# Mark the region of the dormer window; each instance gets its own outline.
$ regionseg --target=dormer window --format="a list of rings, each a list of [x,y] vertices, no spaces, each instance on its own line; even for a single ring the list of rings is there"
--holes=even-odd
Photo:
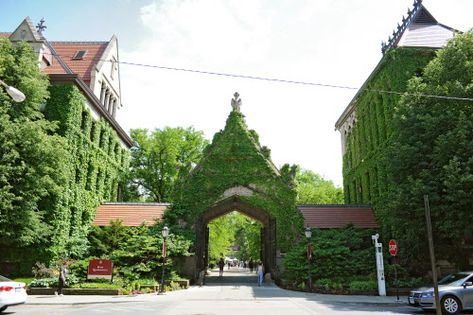
[[[72,59],[75,60],[80,60],[84,59],[85,55],[87,54],[87,50],[77,50],[75,54]]]

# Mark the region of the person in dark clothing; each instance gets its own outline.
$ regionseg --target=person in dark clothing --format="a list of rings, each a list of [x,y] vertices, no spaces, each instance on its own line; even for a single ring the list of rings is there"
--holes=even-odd
[[[225,264],[224,260],[222,259],[224,258],[220,258],[219,263],[218,261],[219,271],[219,276],[222,277],[223,275],[223,271]]]
[[[254,264],[253,260],[251,259],[250,258],[249,265],[250,272],[253,272]]]
[[[64,265],[62,264],[61,264],[59,272],[58,287],[57,295],[62,296],[63,294],[63,289],[65,285],[66,279],[66,269]]]

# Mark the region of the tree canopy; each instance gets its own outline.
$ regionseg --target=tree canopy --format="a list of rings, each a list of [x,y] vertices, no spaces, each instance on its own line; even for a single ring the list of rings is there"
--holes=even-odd
[[[297,192],[297,200],[298,204],[339,204],[343,203],[343,192],[342,188],[336,187],[332,181],[323,179],[320,175],[308,170],[304,170],[298,169],[296,174]]]
[[[45,243],[54,232],[50,221],[57,205],[51,202],[62,194],[61,184],[63,180],[64,142],[60,136],[54,135],[56,125],[48,121],[38,109],[41,104],[45,103],[48,96],[48,80],[46,76],[40,73],[37,63],[37,57],[31,47],[26,43],[20,43],[14,46],[6,39],[0,39],[0,78],[8,84],[18,88],[26,95],[26,100],[20,103],[16,103],[6,94],[4,89],[0,88],[0,245],[0,251],[3,255],[8,253],[7,247],[17,248]]]
[[[146,201],[167,202],[171,202],[176,182],[181,178],[188,175],[194,165],[200,160],[203,150],[208,143],[201,131],[197,131],[192,128],[185,128],[179,127],[175,128],[167,127],[163,129],[156,129],[151,132],[146,129],[131,129],[131,137],[138,145],[131,150],[130,174],[132,190],[136,191],[135,195],[141,195]]]
[[[409,81],[408,92],[398,105],[394,119],[395,129],[390,147],[390,157],[387,161],[396,191],[394,191],[389,213],[385,218],[393,236],[401,240],[406,251],[406,259],[414,258],[422,259],[426,257],[425,235],[425,225],[423,195],[427,194],[430,199],[435,242],[439,256],[458,263],[460,268],[468,265],[468,257],[461,248],[468,245],[473,245],[473,233],[471,228],[473,203],[471,196],[473,189],[473,102],[469,100],[461,100],[457,98],[473,98],[473,33],[469,32],[457,36],[447,44],[425,68],[422,76],[413,78]],[[424,95],[439,95],[453,98],[428,97]]]

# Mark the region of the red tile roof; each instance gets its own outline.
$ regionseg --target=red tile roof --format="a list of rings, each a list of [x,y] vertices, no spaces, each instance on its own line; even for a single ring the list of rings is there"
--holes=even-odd
[[[78,74],[83,81],[89,84],[91,79],[91,72],[93,68],[100,60],[109,42],[54,42],[48,42],[54,49],[56,53],[67,65],[73,73]],[[55,58],[52,65],[43,70],[47,74],[64,74],[66,72],[60,63]],[[78,50],[86,50],[87,52],[83,59],[77,60],[72,60]]]
[[[149,226],[154,224],[156,219],[162,219],[165,210],[170,205],[166,203],[105,203],[96,208],[96,216],[93,222],[93,225],[100,226],[106,226],[110,225],[110,221],[118,219],[121,220],[124,226],[139,226],[143,223]]]
[[[0,32],[0,38],[9,38],[11,34],[10,32]]]
[[[357,228],[378,228],[379,226],[376,221],[373,211],[369,206],[359,205],[301,205],[297,207],[302,212],[305,222],[305,226],[309,226],[313,228],[339,228],[344,227],[350,224]]]

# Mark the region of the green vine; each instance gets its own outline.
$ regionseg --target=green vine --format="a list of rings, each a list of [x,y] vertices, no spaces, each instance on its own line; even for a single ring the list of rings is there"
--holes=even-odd
[[[244,117],[240,112],[232,111],[227,120],[225,129],[215,134],[212,143],[204,150],[204,154],[200,163],[192,173],[181,184],[177,190],[176,201],[165,214],[165,220],[174,225],[173,229],[181,230],[190,240],[195,240],[194,230],[198,218],[212,205],[223,199],[223,193],[229,188],[241,186],[254,191],[251,196],[240,197],[243,201],[253,206],[267,211],[277,221],[277,246],[283,251],[289,250],[298,234],[303,230],[303,218],[296,206],[296,194],[293,186],[294,170],[286,166],[281,173],[276,169],[269,159],[269,149],[261,149],[256,132],[247,128]]]
[[[89,109],[85,107],[85,98],[74,85],[55,85],[50,87],[50,97],[44,113],[49,120],[57,121],[59,126],[58,133],[66,139],[67,152],[71,153],[67,156],[66,171],[65,193],[56,203],[61,215],[52,216],[56,229],[50,248],[52,256],[65,255],[79,258],[87,248],[87,236],[89,232],[91,223],[95,215],[95,209],[103,200],[116,201],[121,176],[127,167],[128,159],[128,151],[120,146],[119,139],[115,131],[102,119],[94,121]]]
[[[374,207],[387,202],[384,193],[389,190],[387,182],[388,177],[384,161],[389,158],[386,150],[388,141],[393,130],[391,124],[395,106],[400,99],[399,95],[375,92],[376,90],[401,92],[406,90],[407,82],[412,76],[421,74],[423,68],[435,55],[435,50],[422,48],[399,48],[388,51],[381,62],[380,67],[356,101],[356,123],[346,141],[346,151],[343,158],[343,171],[345,198],[345,203],[371,203]]]

